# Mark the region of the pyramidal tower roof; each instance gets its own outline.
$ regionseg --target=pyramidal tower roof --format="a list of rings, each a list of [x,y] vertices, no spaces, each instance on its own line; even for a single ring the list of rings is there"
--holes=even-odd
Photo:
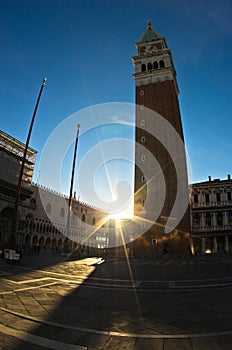
[[[149,42],[154,41],[160,39],[160,35],[156,31],[153,27],[152,29],[152,23],[149,19],[148,24],[148,26],[143,35],[140,41],[141,42]]]

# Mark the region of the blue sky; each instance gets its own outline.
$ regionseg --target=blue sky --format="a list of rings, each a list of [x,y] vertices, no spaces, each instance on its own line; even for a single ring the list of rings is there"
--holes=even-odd
[[[76,112],[97,104],[112,102],[135,103],[135,89],[132,75],[134,70],[131,57],[136,54],[135,42],[139,41],[147,25],[147,20],[152,20],[153,27],[167,40],[168,45],[172,52],[180,91],[179,97],[186,144],[192,168],[190,182],[205,181],[210,174],[213,178],[226,178],[227,174],[232,172],[231,156],[232,146],[231,136],[232,124],[231,84],[232,78],[232,4],[230,0],[211,1],[155,0],[80,1],[72,0],[10,0],[0,2],[1,49],[0,62],[1,77],[0,84],[0,99],[1,129],[25,143],[31,117],[42,80],[44,76],[48,78],[37,114],[30,145],[38,151],[38,162],[47,139],[54,129],[69,116]],[[35,173],[35,182],[39,177],[38,164]]]

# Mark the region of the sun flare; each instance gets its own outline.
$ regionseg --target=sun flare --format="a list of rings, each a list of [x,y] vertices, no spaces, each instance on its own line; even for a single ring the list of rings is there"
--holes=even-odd
[[[133,214],[130,212],[120,211],[120,212],[109,214],[109,219],[112,219],[116,221],[122,221],[120,220],[130,219],[130,221],[133,217]]]

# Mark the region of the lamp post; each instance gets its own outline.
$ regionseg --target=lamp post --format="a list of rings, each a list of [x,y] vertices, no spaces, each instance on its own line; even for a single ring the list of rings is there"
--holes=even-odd
[[[78,122],[77,129],[76,138],[75,143],[73,159],[72,170],[70,186],[70,190],[68,206],[67,223],[67,228],[66,233],[68,238],[69,238],[70,224],[70,215],[72,207],[72,197],[73,189],[74,175],[75,171],[76,157],[78,141],[79,135],[80,125]]]
[[[16,230],[17,224],[18,208],[19,202],[21,189],[22,185],[22,181],[25,163],[26,161],[27,153],[29,145],[31,135],[34,122],[39,103],[42,93],[44,86],[46,82],[47,78],[44,78],[42,82],[36,104],[34,110],[30,125],[29,131],[27,137],[26,143],[25,145],[23,157],[22,157],[20,170],[17,187],[13,213],[12,228],[12,234],[14,237],[14,241],[15,239]],[[13,244],[15,245],[15,241]]]

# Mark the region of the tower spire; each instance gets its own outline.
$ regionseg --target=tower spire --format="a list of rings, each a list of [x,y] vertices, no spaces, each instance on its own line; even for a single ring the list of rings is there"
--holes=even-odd
[[[152,21],[150,20],[148,20],[147,24],[148,24],[147,28],[144,33],[140,41],[141,42],[147,42],[154,41],[160,39],[160,35],[159,34],[152,26]]]
[[[148,29],[151,29],[152,25],[152,21],[150,20],[148,20]]]

